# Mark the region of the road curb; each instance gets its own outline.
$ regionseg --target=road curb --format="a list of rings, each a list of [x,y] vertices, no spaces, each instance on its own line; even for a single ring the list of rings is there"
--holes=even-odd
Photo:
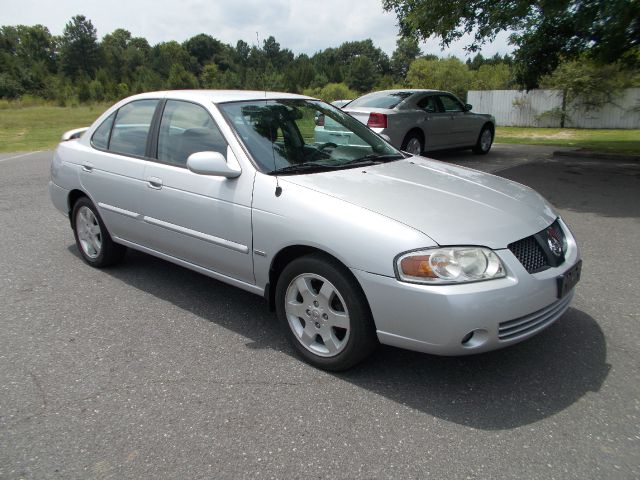
[[[606,160],[623,161],[629,161],[640,162],[640,155],[628,154],[609,153],[585,150],[569,150],[567,151],[553,151],[552,156],[556,158],[582,158]]]

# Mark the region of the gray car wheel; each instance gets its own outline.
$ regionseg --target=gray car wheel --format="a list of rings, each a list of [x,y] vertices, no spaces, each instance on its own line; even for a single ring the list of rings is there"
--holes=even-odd
[[[378,345],[375,330],[367,302],[358,284],[352,276],[343,266],[332,260],[318,255],[308,255],[295,260],[285,267],[279,278],[276,289],[276,310],[281,323],[285,326],[288,338],[296,350],[308,363],[323,369],[335,371],[347,369],[364,359]]]
[[[421,155],[424,149],[423,141],[418,134],[414,133],[409,133],[405,138],[402,143],[401,150],[414,155]]]
[[[82,197],[74,204],[71,215],[72,221],[72,226],[77,247],[84,261],[94,267],[100,268],[114,264],[121,260],[125,253],[126,249],[124,246],[114,243],[93,203],[86,197]]]
[[[492,144],[494,135],[493,130],[490,125],[485,125],[482,129],[480,133],[476,144],[473,148],[473,152],[481,155],[486,154],[490,151]]]

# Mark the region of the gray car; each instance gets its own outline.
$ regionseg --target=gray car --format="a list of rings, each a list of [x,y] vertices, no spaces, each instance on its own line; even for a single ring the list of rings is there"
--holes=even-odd
[[[122,100],[104,113],[90,128],[67,133],[53,155],[49,188],[53,203],[69,219],[79,251],[86,264],[100,268],[120,262],[127,248],[137,249],[262,296],[276,311],[295,350],[309,363],[328,370],[346,369],[365,358],[380,343],[434,354],[463,355],[506,347],[536,334],[556,321],[569,306],[580,274],[580,254],[574,237],[550,204],[528,187],[490,175],[401,152],[342,110],[312,98],[291,94],[237,91],[176,91],[147,93]],[[354,140],[346,144],[318,141],[315,130],[318,114],[337,125]]]
[[[390,141],[395,147],[413,154],[419,155],[426,151],[457,148],[471,148],[477,154],[487,154],[492,146],[495,130],[495,118],[490,115],[471,112],[472,106],[461,102],[456,96],[448,92],[434,90],[402,89],[380,91],[367,94],[352,101],[342,108],[356,118]]]

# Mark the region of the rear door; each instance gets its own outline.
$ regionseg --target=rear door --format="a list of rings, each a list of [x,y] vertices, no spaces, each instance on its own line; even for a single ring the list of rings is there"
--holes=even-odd
[[[134,100],[121,107],[104,121],[95,131],[91,139],[91,153],[80,160],[80,178],[83,188],[91,196],[112,236],[138,243],[143,239],[141,224],[140,205],[142,194],[145,188],[144,175],[148,138],[154,113],[161,100],[155,99]]]
[[[211,115],[202,105],[185,101],[167,100],[159,124],[157,144],[157,161],[148,163],[144,172],[146,187],[143,192],[142,209],[147,236],[144,244],[155,250],[204,268],[249,283],[254,284],[252,257],[250,251],[252,243],[251,220],[251,205],[253,182],[253,175],[244,171],[239,177],[231,179],[196,174],[187,169],[186,164],[189,155],[202,151],[216,151],[224,155],[228,162],[238,166],[236,158]]]

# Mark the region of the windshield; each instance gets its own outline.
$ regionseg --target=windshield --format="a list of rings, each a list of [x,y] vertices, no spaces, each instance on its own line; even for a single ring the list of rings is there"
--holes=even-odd
[[[396,106],[415,92],[401,91],[399,92],[378,92],[365,95],[352,101],[348,106],[350,108],[366,107],[375,108],[382,108],[391,109],[396,107]]]
[[[299,99],[261,100],[225,103],[217,105],[236,131],[259,168],[266,173],[293,174],[352,167],[395,160],[403,157],[401,153],[364,125],[339,109],[320,101]],[[332,127],[325,129],[325,125]]]

